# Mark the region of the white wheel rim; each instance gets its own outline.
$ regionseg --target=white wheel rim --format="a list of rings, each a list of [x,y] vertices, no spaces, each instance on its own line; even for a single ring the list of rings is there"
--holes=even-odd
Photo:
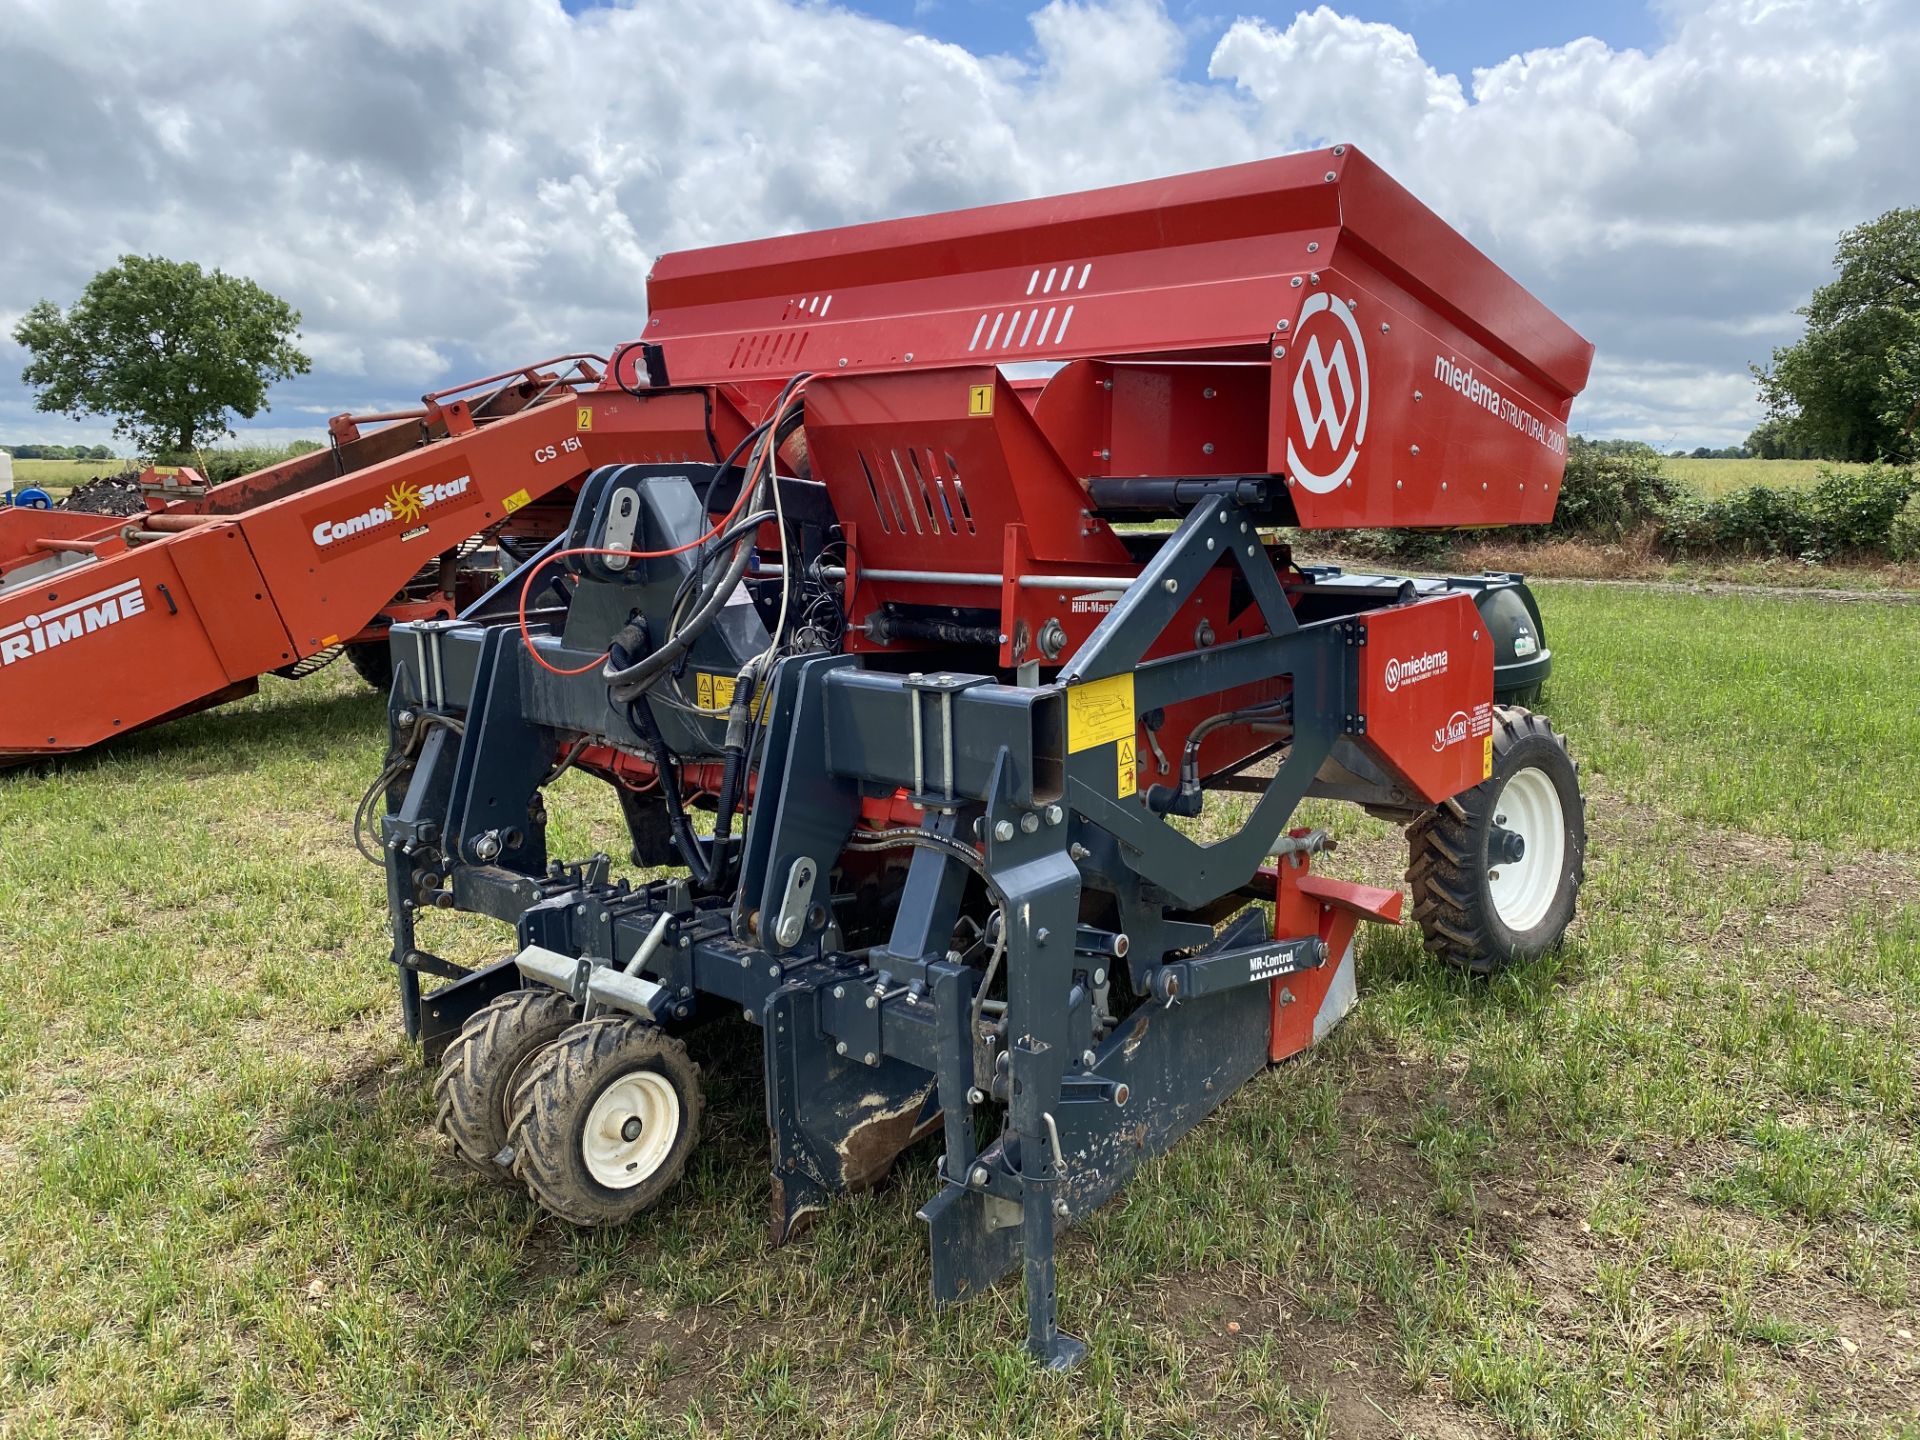
[[[629,1189],[643,1183],[660,1169],[672,1148],[681,1126],[681,1104],[672,1084],[659,1072],[643,1069],[619,1077],[602,1092],[589,1112],[582,1136],[582,1153],[589,1172],[598,1183],[612,1189]]]
[[[1519,835],[1525,845],[1521,860],[1505,864],[1490,856],[1488,868],[1489,893],[1496,915],[1509,930],[1520,935],[1532,930],[1544,920],[1553,903],[1564,866],[1566,838],[1563,808],[1556,788],[1546,772],[1534,766],[1516,771],[1504,786],[1495,804],[1495,825]]]

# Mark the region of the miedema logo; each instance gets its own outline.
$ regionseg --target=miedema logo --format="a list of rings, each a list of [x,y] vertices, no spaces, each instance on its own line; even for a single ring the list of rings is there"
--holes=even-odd
[[[392,525],[409,526],[422,519],[430,510],[467,494],[471,486],[470,476],[461,476],[448,482],[420,485],[405,481],[395,482],[382,501],[356,515],[341,519],[321,519],[312,526],[311,536],[316,547],[325,548],[351,537]]]
[[[1365,438],[1369,406],[1368,362],[1362,334],[1345,301],[1325,291],[1312,295],[1302,307],[1293,345],[1298,358],[1291,390],[1294,424],[1287,443],[1287,475],[1308,491],[1324,495],[1347,482]]]
[[[0,631],[0,667],[14,664],[146,612],[145,599],[139,580],[131,580],[49,610],[28,616]]]

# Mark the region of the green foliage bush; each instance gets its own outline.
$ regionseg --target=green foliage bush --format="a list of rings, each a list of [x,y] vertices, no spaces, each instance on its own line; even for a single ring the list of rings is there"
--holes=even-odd
[[[1920,560],[1920,490],[1916,490],[1892,521],[1890,528],[1890,554],[1896,560]]]
[[[1661,456],[1648,445],[1625,441],[1592,441],[1572,436],[1564,482],[1553,522],[1513,533],[1531,539],[1576,539],[1615,545],[1633,536],[1649,536],[1655,549],[1674,556],[1753,555],[1815,562],[1838,558],[1920,558],[1920,471],[1879,465],[1857,470],[1824,470],[1814,484],[1796,487],[1752,486],[1709,499],[1665,472]],[[1443,565],[1458,532],[1407,530],[1359,530],[1324,537],[1364,555],[1415,566]]]
[[[1648,516],[1662,549],[1681,554],[1730,553],[1783,557],[1814,561],[1840,556],[1894,556],[1894,526],[1914,495],[1920,494],[1920,479],[1912,470],[1875,466],[1861,471],[1825,471],[1814,485],[1800,488],[1748,487],[1711,500],[1683,493],[1677,501]]]
[[[1648,445],[1627,441],[1591,441],[1575,435],[1569,440],[1568,461],[1554,520],[1545,530],[1553,536],[1617,541],[1680,504],[1692,493],[1665,473],[1660,455]]]
[[[321,448],[313,442],[295,442],[283,447],[257,446],[232,446],[164,454],[153,460],[158,465],[191,466],[213,484],[219,484]]]

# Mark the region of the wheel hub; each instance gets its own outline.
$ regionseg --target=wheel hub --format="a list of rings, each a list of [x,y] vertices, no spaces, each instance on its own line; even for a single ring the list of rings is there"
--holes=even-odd
[[[1490,863],[1506,865],[1517,863],[1523,859],[1526,851],[1525,838],[1518,832],[1507,828],[1502,824],[1497,824],[1490,834],[1488,857]]]
[[[1502,924],[1518,935],[1532,930],[1545,920],[1558,892],[1566,851],[1565,817],[1559,793],[1550,776],[1536,765],[1514,771],[1500,794],[1488,842],[1488,886],[1491,903]]]
[[[667,1077],[654,1070],[644,1069],[621,1075],[604,1088],[590,1110],[581,1133],[581,1149],[586,1168],[597,1182],[612,1189],[629,1189],[641,1184],[656,1172],[669,1156],[681,1122],[680,1098]]]

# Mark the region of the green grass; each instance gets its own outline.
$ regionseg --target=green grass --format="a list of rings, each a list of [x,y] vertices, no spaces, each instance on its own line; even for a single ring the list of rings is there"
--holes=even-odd
[[[1541,587],[1558,666],[1548,707],[1587,763],[1595,832],[1580,926],[1562,953],[1482,985],[1434,969],[1405,930],[1368,939],[1359,1012],[1312,1055],[1264,1074],[1064,1242],[1061,1306],[1092,1352],[1071,1377],[1037,1374],[1024,1360],[1017,1284],[949,1312],[930,1306],[919,1204],[931,1188],[931,1153],[915,1151],[879,1192],[838,1202],[803,1242],[769,1253],[756,1031],[722,1026],[699,1045],[711,1089],[707,1138],[676,1198],[620,1233],[573,1234],[457,1168],[431,1134],[431,1077],[399,1041],[378,879],[345,839],[351,805],[379,762],[381,706],[343,667],[63,764],[0,778],[0,945],[14,962],[0,1055],[0,1434],[568,1436],[1826,1435],[1912,1433],[1920,1390],[1915,1262],[1920,1259],[1920,844],[1907,827],[1915,776],[1915,611]],[[1401,860],[1397,835],[1355,812],[1316,806],[1344,835],[1335,871],[1390,883]],[[562,851],[608,843],[616,811],[601,791],[571,776],[551,801]],[[470,959],[499,950],[498,926],[440,915],[432,944]]]
[[[1708,497],[1713,497],[1750,486],[1794,487],[1814,483],[1825,470],[1845,472],[1867,469],[1863,464],[1811,460],[1717,459],[1667,458],[1660,463],[1667,474],[1692,486]]]

